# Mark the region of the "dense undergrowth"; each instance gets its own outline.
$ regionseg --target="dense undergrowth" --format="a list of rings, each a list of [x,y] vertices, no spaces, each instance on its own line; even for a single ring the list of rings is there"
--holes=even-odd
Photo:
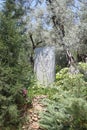
[[[68,73],[68,68],[65,68],[56,73],[56,81],[54,86],[52,87],[51,88],[51,92],[52,90],[53,88],[55,91],[53,94],[51,93],[51,99],[49,98],[43,101],[43,102],[47,108],[44,112],[39,115],[41,116],[40,123],[41,127],[45,129],[46,130],[87,130],[87,83],[86,76],[87,68],[86,70],[87,64],[83,63],[80,63],[79,65],[81,72],[81,73],[74,75]],[[49,96],[49,93],[48,94]]]
[[[26,35],[21,35],[20,31],[22,30],[21,26],[20,29],[16,25],[18,20],[16,18],[19,18],[21,14],[19,13],[19,8],[15,8],[15,3],[14,1],[6,0],[4,4],[3,12],[0,12],[0,129],[5,130],[10,130],[19,129],[20,126],[24,120],[24,111],[25,113],[24,107],[27,103],[26,98],[26,87],[30,85],[32,72],[30,64],[28,63],[25,46],[26,40]],[[12,17],[13,12],[17,17],[15,18]],[[18,14],[17,16],[14,11],[18,11]],[[18,10],[16,10],[14,9],[18,9]]]
[[[59,69],[56,73],[56,79],[53,85],[50,85],[47,87],[42,86],[37,84],[33,77],[32,77],[28,88],[28,84],[24,84],[27,88],[27,93],[25,88],[22,92],[22,90],[23,89],[19,88],[19,93],[17,88],[17,94],[15,90],[15,93],[12,99],[9,99],[10,97],[8,99],[8,103],[13,103],[11,104],[13,105],[10,104],[9,107],[3,107],[2,109],[4,113],[6,109],[6,115],[10,116],[10,120],[7,120],[8,117],[2,119],[5,119],[4,122],[3,121],[4,124],[6,119],[7,123],[3,125],[7,125],[4,127],[3,126],[3,130],[9,130],[13,129],[14,130],[16,128],[13,126],[17,125],[16,130],[22,130],[20,122],[22,123],[21,121],[22,119],[24,123],[24,117],[23,115],[25,111],[22,111],[23,106],[27,106],[28,104],[28,110],[31,105],[32,100],[35,96],[42,95],[47,95],[47,98],[41,102],[46,105],[46,109],[44,112],[40,113],[40,117],[41,117],[39,121],[40,126],[46,130],[87,130],[87,64],[85,63],[79,63],[78,66],[79,70],[80,68],[80,72],[79,74],[75,74],[73,75],[68,72],[69,68],[67,68]],[[12,101],[15,95],[17,99],[18,100],[12,102]],[[23,95],[23,91],[24,93],[26,95]],[[3,104],[5,102],[5,98],[4,100]],[[5,116],[5,112],[4,115],[2,116]],[[19,103],[20,105],[20,106],[18,105]],[[9,115],[7,114],[8,112],[9,114]],[[22,116],[19,115],[22,114]],[[15,104],[16,102],[16,106]]]

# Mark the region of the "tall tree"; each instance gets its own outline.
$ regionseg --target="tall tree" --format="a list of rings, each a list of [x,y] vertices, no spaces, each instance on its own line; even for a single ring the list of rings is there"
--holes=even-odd
[[[24,104],[26,102],[22,94],[22,89],[28,84],[29,86],[29,66],[24,60],[26,59],[22,58],[25,56],[25,51],[23,51],[23,46],[26,41],[24,36],[22,35],[21,34],[21,27],[19,30],[18,23],[23,13],[22,11],[22,14],[18,12],[23,8],[20,8],[16,5],[15,0],[11,1],[12,0],[6,0],[3,11],[0,15],[0,126],[4,127],[5,125],[7,129],[7,126],[11,127],[10,126],[12,125],[17,126],[21,119],[20,115],[22,110],[22,106],[19,110],[19,106]]]
[[[64,39],[66,42],[67,44],[67,41],[70,45],[70,50],[73,52],[74,58],[75,56],[77,61],[81,61],[86,62],[87,52],[87,43],[86,45],[87,41],[87,37],[86,39],[87,31],[87,24],[86,20],[87,22],[87,16],[86,18],[87,14],[87,10],[86,5],[87,7],[87,1],[78,0],[74,3],[73,8],[74,6],[74,11],[73,9],[75,16],[75,23],[73,27],[71,29],[68,34]]]
[[[71,52],[69,48],[69,44],[68,46],[64,41],[64,39],[69,32],[69,31],[74,24],[74,16],[72,10],[70,8],[72,4],[72,2],[68,0],[67,2],[67,0],[63,1],[65,0],[60,1],[58,0],[54,1],[50,0],[45,1],[47,2],[47,5],[50,16],[50,20],[52,24],[53,31],[52,33],[54,36],[53,40],[54,38],[55,40],[55,44],[58,45],[58,44],[63,47],[63,48],[66,53],[68,61],[68,63],[72,69],[72,65],[75,69],[77,69],[76,66],[74,57],[71,53]]]
[[[80,3],[83,4],[85,3],[86,6],[86,2],[80,1],[79,5],[76,8],[76,1],[66,0],[59,1],[59,0],[54,1],[50,0],[46,0],[46,7],[47,11],[45,12],[45,16],[46,16],[44,20],[45,21],[45,25],[42,26],[46,27],[45,26],[47,22],[48,28],[47,30],[43,28],[42,31],[40,31],[42,34],[42,38],[46,39],[42,41],[49,42],[53,45],[54,43],[58,48],[63,47],[63,49],[66,53],[69,65],[72,66],[74,66],[75,69],[77,69],[75,61],[76,62],[77,60],[76,55],[78,48],[82,48],[82,46],[80,47],[80,43],[84,40],[85,37],[82,37],[82,30],[86,29],[85,23],[83,26],[84,26],[84,29],[80,29],[83,28],[81,24],[83,23],[81,21],[80,23],[80,18],[78,14],[81,7],[81,20],[83,16],[84,17],[81,5],[80,4]],[[84,12],[86,16],[86,9]],[[49,30],[49,25],[51,25],[50,28]],[[83,44],[83,48],[85,47]],[[78,13],[77,12],[76,10],[78,10]],[[86,7],[85,5],[84,9]],[[49,39],[51,40],[48,40]]]

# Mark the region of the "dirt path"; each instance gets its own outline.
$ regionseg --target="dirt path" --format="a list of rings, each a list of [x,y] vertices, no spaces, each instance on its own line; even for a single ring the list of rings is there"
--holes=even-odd
[[[27,118],[28,122],[27,120],[26,123],[22,128],[22,130],[44,130],[40,128],[38,121],[40,119],[39,115],[39,111],[40,112],[44,110],[44,106],[41,104],[41,100],[42,100],[48,96],[42,95],[40,96],[34,97],[34,99],[32,101],[32,108],[28,110],[27,114]]]

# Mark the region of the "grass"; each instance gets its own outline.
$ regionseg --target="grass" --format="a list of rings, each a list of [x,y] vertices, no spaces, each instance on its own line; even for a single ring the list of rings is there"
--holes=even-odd
[[[40,86],[37,85],[29,88],[28,89],[28,95],[31,101],[33,97],[34,98],[36,96],[42,95],[46,95],[50,100],[51,98],[55,93],[56,95],[56,89],[52,87],[48,87],[50,86],[46,87]]]

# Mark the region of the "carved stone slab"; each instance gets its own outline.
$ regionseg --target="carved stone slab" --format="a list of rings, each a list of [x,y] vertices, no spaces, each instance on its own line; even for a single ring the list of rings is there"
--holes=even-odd
[[[35,54],[34,67],[34,71],[36,75],[36,77],[40,84],[46,85],[46,86],[54,82],[55,78],[55,47],[51,46],[52,47],[44,47],[36,48],[35,50]]]

